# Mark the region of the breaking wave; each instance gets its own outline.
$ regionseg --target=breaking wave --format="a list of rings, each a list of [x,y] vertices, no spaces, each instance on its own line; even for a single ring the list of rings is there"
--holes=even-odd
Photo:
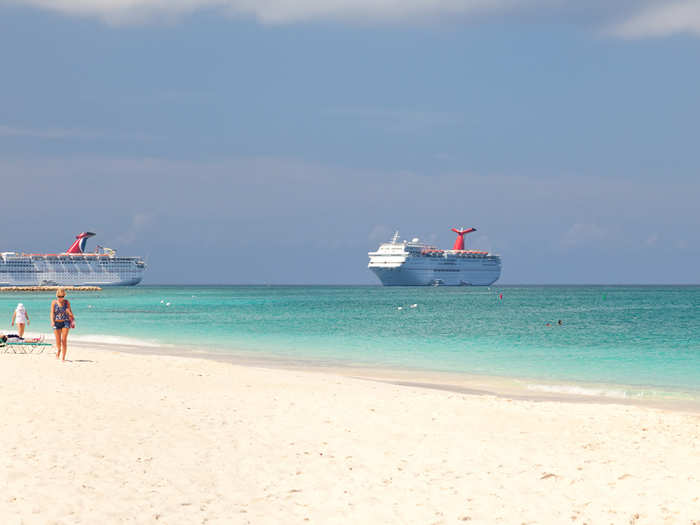
[[[130,337],[99,334],[95,334],[75,335],[71,334],[71,340],[81,343],[91,343],[109,345],[130,346],[147,347],[151,348],[164,347],[172,346],[167,344],[158,342],[139,339]]]
[[[631,387],[623,389],[614,387],[581,385],[569,384],[527,384],[527,390],[555,394],[574,395],[592,397],[599,397],[615,399],[629,399],[638,400],[642,399],[651,400],[666,400],[670,401],[679,400],[688,400],[697,401],[700,397],[700,393],[693,391],[689,391],[666,389],[659,389],[651,387]]]
[[[574,395],[596,397],[604,397],[624,399],[631,397],[639,397],[637,396],[631,396],[630,392],[624,390],[590,387],[586,387],[578,385],[565,385],[530,384],[526,386],[528,390],[549,393]]]

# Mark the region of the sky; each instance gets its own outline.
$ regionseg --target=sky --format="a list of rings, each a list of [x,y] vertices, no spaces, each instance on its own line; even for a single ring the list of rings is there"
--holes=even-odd
[[[469,244],[503,256],[502,284],[700,284],[700,67],[700,1],[629,0],[576,2],[572,0],[159,0],[0,0],[0,167],[5,225],[0,232],[0,251],[37,252],[65,251],[79,231],[95,231],[87,249],[99,244],[147,258],[146,284],[376,284],[366,255],[398,230],[404,238],[419,237],[444,248],[453,245],[452,227],[476,227]]]

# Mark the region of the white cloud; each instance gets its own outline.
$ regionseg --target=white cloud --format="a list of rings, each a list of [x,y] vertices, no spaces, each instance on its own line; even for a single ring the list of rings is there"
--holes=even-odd
[[[625,38],[658,37],[681,33],[700,35],[700,2],[696,0],[687,0],[672,2],[658,2],[647,7],[625,21],[613,27],[612,33]]]
[[[0,0],[0,3],[32,6],[74,15],[97,16],[113,23],[135,22],[163,15],[177,16],[207,9],[217,9],[241,16],[251,16],[268,23],[283,23],[305,20],[326,19],[383,20],[389,21],[421,16],[490,13],[526,9],[532,6],[555,6],[567,0],[300,0],[292,2],[288,0]]]
[[[610,34],[627,38],[668,35],[683,32],[700,34],[700,3],[696,0],[680,0],[673,2],[665,0],[590,0],[582,7],[581,2],[573,0],[298,0],[294,1],[286,0],[0,0],[0,5],[21,5],[56,11],[70,15],[96,17],[113,24],[126,24],[177,18],[202,10],[216,10],[235,16],[254,18],[264,23],[279,24],[315,20],[347,20],[357,22],[380,22],[421,21],[432,18],[470,17],[488,15],[507,15],[558,16],[569,21],[573,19],[597,20],[610,28]]]

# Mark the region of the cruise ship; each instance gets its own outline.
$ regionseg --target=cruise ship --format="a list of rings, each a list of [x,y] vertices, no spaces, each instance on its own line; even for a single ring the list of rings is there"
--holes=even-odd
[[[86,243],[88,238],[95,236],[93,232],[83,232],[76,236],[76,239],[66,252],[55,254],[21,254],[14,252],[0,252],[0,286],[123,286],[136,285],[141,281],[146,265],[141,257],[119,257],[114,250],[98,246],[94,253],[85,252]]]
[[[449,250],[442,250],[422,242],[417,237],[409,241],[400,241],[398,231],[394,235],[391,241],[380,245],[377,251],[369,252],[369,263],[368,268],[374,272],[384,286],[489,286],[499,279],[501,272],[501,256],[478,250],[464,250],[464,235],[474,232],[475,228],[459,229],[451,228],[457,235],[453,248]]]

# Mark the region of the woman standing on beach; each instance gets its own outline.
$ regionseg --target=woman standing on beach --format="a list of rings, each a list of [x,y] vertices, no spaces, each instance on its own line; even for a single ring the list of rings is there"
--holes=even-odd
[[[57,352],[56,357],[58,359],[62,352],[62,360],[65,361],[67,346],[67,340],[69,329],[75,327],[74,318],[69,301],[65,297],[66,294],[64,288],[58,288],[56,292],[56,298],[51,304],[50,318],[56,339]]]
[[[11,326],[14,326],[16,322],[18,329],[18,334],[20,338],[23,338],[25,328],[25,324],[29,324],[29,317],[27,312],[23,304],[19,303],[13,315],[11,322]]]

